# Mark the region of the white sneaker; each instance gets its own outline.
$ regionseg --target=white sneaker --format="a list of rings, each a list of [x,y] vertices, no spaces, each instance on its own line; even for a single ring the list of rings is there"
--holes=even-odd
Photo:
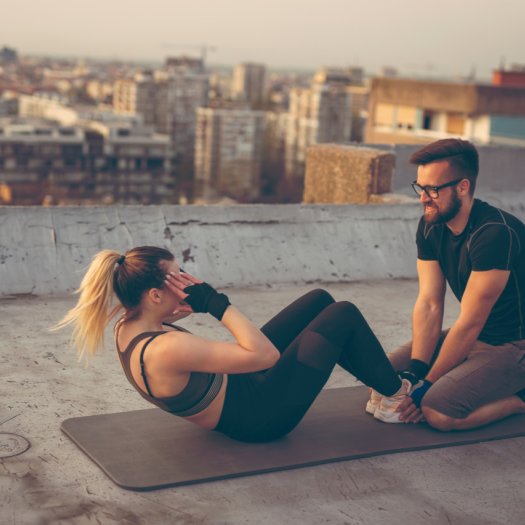
[[[365,409],[366,413],[367,413],[374,416],[375,412],[379,407],[381,399],[384,396],[378,392],[371,388],[370,387],[371,394],[370,398],[367,403]]]
[[[395,411],[410,393],[412,389],[412,383],[407,379],[402,379],[402,385],[398,392],[391,396],[382,396],[380,403],[374,414],[374,418],[387,423],[403,423],[400,419],[400,413]]]

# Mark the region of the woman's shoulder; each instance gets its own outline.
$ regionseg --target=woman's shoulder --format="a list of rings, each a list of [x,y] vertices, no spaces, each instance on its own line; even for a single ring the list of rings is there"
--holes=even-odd
[[[151,345],[155,349],[155,353],[160,357],[166,352],[172,353],[178,349],[182,349],[187,343],[191,344],[192,343],[188,340],[194,337],[188,330],[179,330],[175,328],[166,327],[167,329],[156,334],[154,340]]]

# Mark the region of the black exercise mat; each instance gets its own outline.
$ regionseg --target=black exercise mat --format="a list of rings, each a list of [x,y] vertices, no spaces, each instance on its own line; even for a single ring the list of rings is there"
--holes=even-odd
[[[445,433],[436,431],[424,425],[384,424],[363,412],[369,391],[364,387],[325,389],[299,426],[285,438],[270,443],[254,444],[236,442],[218,433],[204,430],[184,420],[157,409],[151,409],[66,419],[60,427],[117,485],[130,490],[147,490],[289,469],[345,460],[399,452],[460,445],[521,436],[525,436],[525,415],[516,416],[477,430]]]

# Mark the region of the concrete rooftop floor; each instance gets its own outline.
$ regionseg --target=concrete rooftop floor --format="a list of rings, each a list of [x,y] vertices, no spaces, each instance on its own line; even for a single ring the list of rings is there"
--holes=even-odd
[[[17,296],[0,299],[0,363],[2,371],[0,386],[0,425],[0,431],[20,434],[31,442],[31,448],[21,455],[0,460],[0,524],[145,524],[182,524],[213,523],[340,524],[525,524],[525,437],[472,445],[390,455],[144,493],[134,493],[115,486],[59,429],[61,421],[69,417],[140,409],[148,406],[127,382],[118,363],[108,329],[108,350],[94,359],[89,369],[78,363],[68,341],[68,333],[50,334],[48,329],[74,302],[72,297]],[[410,338],[411,311],[417,290],[417,282],[404,280],[388,280],[324,285],[338,299],[349,299],[360,307],[388,351]],[[300,284],[268,288],[230,289],[229,294],[233,302],[260,324],[299,295],[317,286]],[[192,330],[208,337],[225,336],[225,331],[216,321],[205,316],[194,316],[180,323]],[[339,368],[326,387],[350,386],[357,383]],[[450,324],[457,312],[457,305],[449,292],[445,324]]]

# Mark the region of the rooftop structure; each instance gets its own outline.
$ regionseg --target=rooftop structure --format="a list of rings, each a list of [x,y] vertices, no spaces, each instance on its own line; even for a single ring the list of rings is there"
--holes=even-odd
[[[168,69],[178,70],[193,71],[197,73],[205,73],[205,67],[204,60],[201,58],[192,57],[188,56],[175,56],[166,58],[165,63],[165,67]]]
[[[515,64],[509,68],[503,68],[493,71],[492,82],[493,85],[506,86],[525,87],[525,65],[519,65]]]
[[[313,82],[319,84],[331,84],[352,85],[363,85],[364,77],[364,70],[360,67],[348,67],[344,68],[338,67],[325,67],[316,72],[313,78]]]

